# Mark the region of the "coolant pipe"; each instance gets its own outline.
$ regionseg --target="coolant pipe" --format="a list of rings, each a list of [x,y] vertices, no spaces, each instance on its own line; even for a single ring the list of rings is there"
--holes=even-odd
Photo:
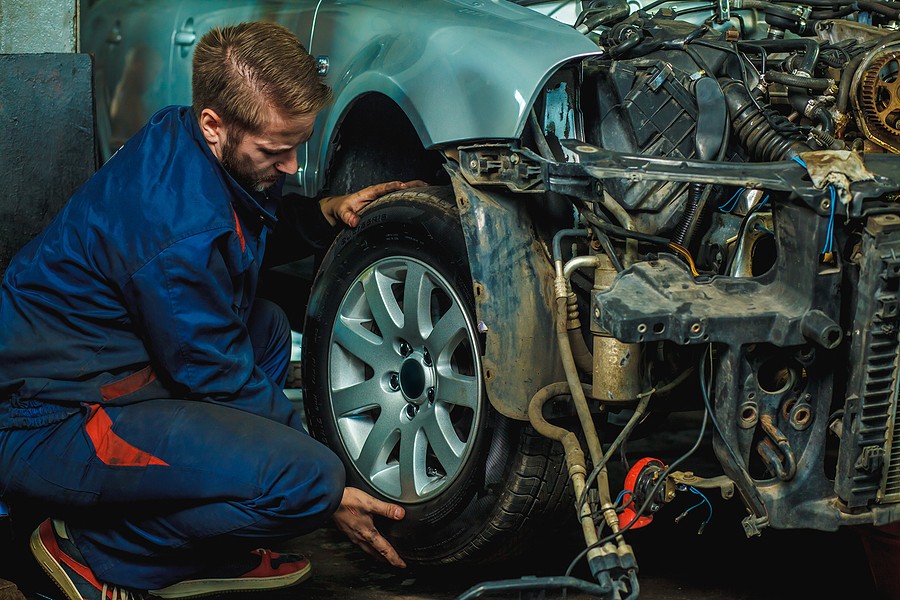
[[[597,254],[590,256],[581,256],[570,259],[563,268],[564,277],[566,281],[567,294],[566,299],[567,307],[565,316],[567,332],[574,362],[581,371],[589,373],[593,372],[593,356],[588,347],[581,330],[581,323],[577,303],[577,298],[571,289],[570,278],[572,272],[581,267],[597,268],[598,264]]]
[[[838,89],[836,96],[836,109],[839,114],[846,114],[849,102],[851,83],[854,75],[857,71],[858,67],[864,57],[863,53],[853,57],[847,65],[843,68],[839,82]]]
[[[592,416],[590,412],[574,360],[565,321],[567,309],[565,282],[560,272],[558,277],[556,302],[557,306],[557,339],[564,368],[578,416],[584,431],[591,459],[594,464],[598,464],[602,458],[603,454]]]
[[[601,196],[600,201],[603,207],[613,215],[623,227],[630,230],[634,228],[631,216],[609,193],[604,190]],[[638,240],[633,238],[626,238],[625,244],[626,249],[622,263],[627,267],[631,265],[638,253]]]
[[[834,85],[834,81],[827,78],[816,78],[769,70],[765,73],[764,78],[766,82],[773,83],[778,83],[790,87],[825,92]]]
[[[591,459],[593,464],[600,464],[603,458],[603,452],[595,426],[579,376],[566,327],[568,282],[561,261],[557,259],[555,263],[556,273],[555,289],[557,308],[556,330],[557,340],[564,369],[577,414],[585,436]],[[597,486],[601,506],[612,506],[606,469],[597,477]]]
[[[562,395],[573,393],[568,382],[556,382],[543,387],[534,395],[529,403],[528,412],[529,421],[538,433],[550,439],[560,442],[564,448],[569,477],[572,482],[576,499],[580,497],[585,493],[585,483],[587,471],[584,454],[577,437],[573,432],[551,424],[543,418],[543,406],[551,398]],[[597,533],[593,520],[589,503],[585,503],[581,506],[577,507],[579,512],[578,517],[582,526],[584,538],[587,545],[591,546],[598,541]]]
[[[587,372],[591,372],[593,368],[593,357],[581,332],[581,324],[577,304],[577,299],[567,282],[567,291],[566,300],[567,304],[566,317],[566,330],[568,335],[573,358],[578,369]],[[565,229],[554,234],[552,251],[555,264],[562,262],[561,240],[565,237],[588,237],[587,231],[579,229]],[[569,275],[565,275],[568,283]],[[571,260],[578,260],[577,257]]]

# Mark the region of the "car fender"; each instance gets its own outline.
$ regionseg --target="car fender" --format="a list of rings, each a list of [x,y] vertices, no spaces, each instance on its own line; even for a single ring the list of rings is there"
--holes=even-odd
[[[390,98],[405,112],[425,148],[450,145],[464,140],[489,139],[516,139],[522,132],[531,106],[543,84],[563,63],[599,52],[595,44],[571,27],[533,11],[510,3],[452,0],[408,0],[387,3],[366,1],[340,3],[329,0],[319,5],[310,42],[310,52],[328,65],[327,81],[334,91],[335,102],[322,117],[316,160],[307,165],[316,169],[304,183],[321,190],[330,149],[343,116],[359,97],[369,93],[380,93]],[[387,17],[403,13],[403,20]],[[369,32],[364,38],[358,35],[359,30]]]

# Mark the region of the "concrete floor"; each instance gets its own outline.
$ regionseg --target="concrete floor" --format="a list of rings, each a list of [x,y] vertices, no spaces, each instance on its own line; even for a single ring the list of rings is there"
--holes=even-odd
[[[858,542],[853,536],[776,532],[765,539],[747,540],[741,531],[726,532],[727,523],[720,523],[722,530],[709,531],[698,537],[690,525],[683,528],[654,521],[654,526],[644,531],[635,531],[630,539],[639,565],[640,598],[644,600],[792,600],[818,598],[873,599],[874,589]],[[301,585],[304,600],[324,600],[330,598],[428,600],[452,600],[479,583],[532,576],[562,576],[571,560],[583,547],[574,534],[577,529],[574,519],[568,533],[564,532],[554,539],[533,540],[532,551],[524,560],[498,567],[433,570],[409,569],[401,571],[381,566],[359,551],[334,530],[325,530],[297,540],[295,548],[308,554],[315,568],[313,579]],[[562,598],[558,590],[544,596],[513,593],[484,595],[483,598]],[[596,597],[585,594],[569,593],[568,599],[583,600]],[[589,579],[585,568],[578,568],[574,575]],[[286,592],[278,598],[297,598],[299,594]]]
[[[727,522],[712,524],[698,537],[692,526],[675,525],[657,516],[650,528],[632,532],[630,540],[639,565],[640,600],[771,600],[836,599],[871,600],[877,597],[858,540],[847,532],[832,533],[767,531],[761,538],[747,540]],[[210,600],[258,597],[273,600],[312,600],[341,599],[364,600],[453,600],[477,584],[502,579],[518,579],[522,577],[563,575],[569,562],[582,547],[571,533],[576,529],[573,525],[554,539],[535,539],[528,555],[520,561],[499,566],[437,569],[408,568],[400,571],[370,559],[332,527],[295,540],[283,549],[305,553],[313,564],[313,577],[296,587],[271,593],[211,596]],[[17,571],[16,584],[28,600],[66,600],[31,560]],[[482,598],[562,599],[559,590],[541,596],[538,592],[485,594]],[[568,600],[586,600],[596,597],[580,593],[568,593]],[[588,578],[581,567],[573,575]]]
[[[745,512],[737,500],[726,501],[710,496],[715,512],[701,535],[696,534],[700,523],[707,515],[694,510],[677,525],[673,518],[696,501],[696,497],[678,499],[658,512],[649,526],[627,534],[639,566],[640,600],[724,600],[873,599],[877,597],[861,544],[853,531],[823,532],[765,530],[759,538],[746,539],[739,523]],[[314,569],[312,578],[292,589],[251,596],[276,600],[314,600],[337,599],[368,600],[453,600],[475,586],[486,582],[534,576],[563,576],[573,558],[584,548],[573,510],[573,518],[561,524],[553,537],[532,540],[521,559],[501,565],[430,569],[412,567],[400,571],[369,558],[332,527],[294,540],[286,547],[277,549],[303,553],[310,558]],[[28,600],[65,600],[31,558],[27,545],[14,547],[0,568],[0,578],[15,582]],[[694,440],[679,432],[680,426],[676,420],[666,446],[675,456],[691,445]],[[519,598],[529,600],[563,598],[559,590],[543,594],[536,592],[483,594],[482,598]],[[572,571],[576,577],[592,581],[583,562]],[[595,596],[570,591],[567,600],[586,600]],[[287,392],[302,410],[302,396],[297,389]],[[210,600],[234,600],[235,596],[210,597]],[[0,596],[0,600],[14,600],[16,596]],[[250,593],[237,596],[249,599]]]

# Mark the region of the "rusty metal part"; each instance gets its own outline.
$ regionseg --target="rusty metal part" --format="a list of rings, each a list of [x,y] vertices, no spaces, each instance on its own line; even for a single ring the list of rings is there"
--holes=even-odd
[[[861,124],[865,134],[871,140],[894,153],[900,153],[900,73],[900,49],[885,52],[873,61],[863,74],[859,89],[860,99]]]
[[[535,238],[531,219],[523,202],[511,200],[501,192],[476,189],[466,182],[457,168],[448,163],[448,169],[460,212],[460,220],[464,233],[473,283],[477,319],[484,338],[484,353],[482,361],[485,385],[492,406],[503,415],[515,419],[528,420],[528,401],[541,387],[564,378],[557,345],[548,342],[548,337],[553,330],[553,285],[554,271],[545,248]]]
[[[690,471],[676,471],[668,474],[666,484],[666,497],[670,499],[675,495],[675,486],[679,484],[686,486],[690,486],[699,489],[718,489],[723,499],[730,499],[734,497],[735,489],[735,485],[734,481],[724,475],[710,478],[699,477]]]
[[[783,481],[791,481],[796,475],[797,468],[794,453],[787,438],[774,423],[774,419],[771,415],[763,414],[760,419],[760,425],[768,437],[758,444],[757,449],[763,460],[779,479]]]
[[[640,391],[640,371],[641,345],[637,343],[624,343],[592,326],[594,335],[593,342],[593,370],[592,387],[595,399],[602,401],[636,398]],[[610,260],[606,255],[597,255],[598,265],[595,270],[594,292],[609,289],[617,273]]]

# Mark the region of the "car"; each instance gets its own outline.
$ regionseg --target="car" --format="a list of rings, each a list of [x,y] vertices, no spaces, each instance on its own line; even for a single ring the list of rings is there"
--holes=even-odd
[[[347,192],[381,181],[422,179],[430,186],[399,191],[376,201],[317,259],[309,293],[286,303],[302,330],[303,402],[310,432],[342,457],[350,483],[406,508],[408,517],[384,529],[402,556],[412,564],[443,565],[499,560],[527,547],[532,531],[566,522],[582,529],[594,592],[609,599],[638,596],[637,559],[625,536],[679,496],[692,493],[742,503],[747,512],[739,524],[749,538],[771,529],[835,530],[858,525],[886,526],[900,521],[898,358],[900,354],[900,39],[897,7],[887,1],[749,0],[684,1],[382,0],[337,1],[96,0],[82,14],[82,50],[94,55],[100,155],[105,160],[157,110],[169,104],[189,104],[192,48],[211,27],[259,19],[283,23],[306,45],[334,93],[334,102],[318,115],[313,136],[298,151],[299,171],[285,185],[308,196]],[[683,456],[665,459],[667,438],[655,436],[673,416],[695,413],[696,446]],[[612,469],[634,439],[651,450]],[[695,460],[706,446],[716,468]]]

